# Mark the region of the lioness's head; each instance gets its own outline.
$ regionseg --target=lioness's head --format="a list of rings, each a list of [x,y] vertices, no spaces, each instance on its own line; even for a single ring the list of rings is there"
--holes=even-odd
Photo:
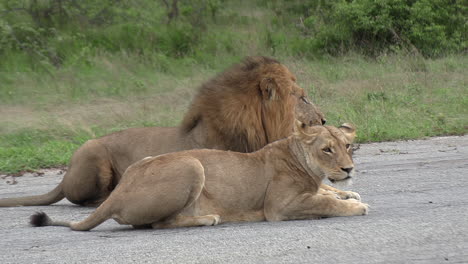
[[[355,128],[352,124],[344,124],[337,128],[332,126],[315,126],[309,127],[300,121],[296,121],[294,137],[301,146],[302,154],[305,158],[306,165],[314,174],[324,178],[328,178],[331,182],[340,181],[347,181],[352,178],[354,171],[354,166],[352,158],[352,143],[356,135]]]

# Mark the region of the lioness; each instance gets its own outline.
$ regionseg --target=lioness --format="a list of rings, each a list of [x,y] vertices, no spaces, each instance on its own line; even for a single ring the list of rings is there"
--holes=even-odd
[[[47,194],[25,197],[0,199],[0,207],[18,206],[48,205],[66,198],[74,204],[96,206],[105,200],[120,180],[122,174],[131,164],[145,157],[183,150],[206,148],[247,152],[256,151],[271,142],[288,136],[292,133],[295,116],[308,125],[321,124],[325,123],[324,116],[317,107],[308,100],[302,88],[297,85],[295,76],[283,65],[276,60],[264,57],[247,57],[243,62],[232,67],[201,86],[180,127],[159,127],[133,128],[88,141],[73,154],[68,170],[60,184]],[[335,190],[342,198],[357,197],[355,193]]]
[[[192,150],[145,158],[130,166],[123,175],[120,183],[107,199],[85,220],[79,222],[53,221],[44,212],[31,216],[31,224],[35,226],[66,226],[78,231],[87,231],[111,218],[122,224],[132,225],[137,228],[147,226],[158,228],[216,225],[222,222],[249,221],[276,221],[338,216],[366,215],[369,206],[354,199],[340,200],[333,195],[318,193],[321,183],[325,177],[335,181],[346,181],[353,175],[354,167],[351,155],[351,143],[355,136],[355,130],[352,125],[345,124],[338,128],[330,126],[318,126],[308,127],[298,122],[295,135],[275,142],[254,153],[243,153],[214,150]]]

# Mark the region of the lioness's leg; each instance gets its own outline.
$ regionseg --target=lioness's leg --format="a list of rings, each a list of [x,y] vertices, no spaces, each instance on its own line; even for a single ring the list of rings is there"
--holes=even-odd
[[[336,192],[322,188],[318,188],[320,189],[318,190],[317,194],[324,195],[329,195],[333,196],[337,199],[342,199]]]
[[[194,203],[199,197],[205,182],[204,169],[200,161],[192,157],[183,156],[176,159],[159,159],[153,162],[149,165],[144,163],[137,163],[133,165],[127,170],[118,186],[106,201],[113,200],[115,205],[113,213],[113,218],[119,223],[139,226],[151,224],[160,222],[164,223],[176,218],[181,212],[185,212],[184,215],[190,215],[191,210]]]
[[[350,191],[343,191],[325,184],[321,184],[320,188],[321,190],[330,191],[334,193],[341,199],[351,199],[349,198],[355,199],[360,201],[361,199],[360,195],[358,193]],[[322,192],[322,194],[325,194],[325,192]]]
[[[180,216],[180,215],[176,217],[167,221],[155,223],[151,226],[156,229],[157,228],[172,228],[180,227],[203,226],[209,226],[216,225],[220,223],[220,216],[218,215],[193,216],[192,216]]]
[[[344,216],[361,215],[367,214],[368,206],[354,199],[342,200],[338,199],[333,195],[328,194],[324,195],[320,194],[318,185],[316,190],[307,190],[310,192],[305,192],[302,186],[290,178],[277,176],[270,184],[267,191],[264,208],[265,216],[268,221],[276,221],[300,219],[312,219],[322,217]],[[311,193],[315,191],[317,193]]]
[[[305,219],[321,217],[348,216],[365,215],[368,211],[368,205],[360,202],[354,199],[344,200],[340,200],[330,195],[325,195],[306,193],[304,193],[299,195],[294,199],[284,208],[278,212],[280,220],[284,220]]]

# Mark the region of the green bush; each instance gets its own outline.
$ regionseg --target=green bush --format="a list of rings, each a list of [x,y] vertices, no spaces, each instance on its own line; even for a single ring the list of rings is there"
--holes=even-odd
[[[374,56],[390,52],[404,50],[430,57],[467,51],[467,36],[466,21],[467,9],[466,0],[290,0],[267,0],[229,2],[221,0],[159,0],[155,1],[141,0],[124,1],[106,0],[99,1],[85,0],[80,1],[66,0],[17,0],[19,1],[0,1],[0,69],[7,71],[44,71],[52,73],[54,69],[65,65],[90,64],[89,58],[98,53],[117,53],[136,54],[147,60],[156,59],[163,57],[172,60],[191,58],[200,61],[218,57],[221,53],[226,56],[246,56],[253,45],[258,53],[264,50],[265,55],[293,55],[297,56],[330,54],[339,55],[352,51]],[[251,45],[245,38],[255,22],[265,29],[258,43]],[[257,16],[244,12],[233,11],[229,8],[242,4],[247,9],[263,5],[266,16]],[[234,24],[238,27],[228,32],[222,31],[221,27]]]
[[[355,51],[373,56],[402,49],[430,57],[440,56],[445,54],[467,51],[467,36],[466,19],[468,8],[466,0],[356,0],[352,1],[338,0],[323,1],[319,0],[310,0],[308,1],[275,1],[265,4],[271,7],[280,18],[276,19],[283,26],[291,26],[292,22],[302,33],[302,39],[298,39],[295,51],[299,54],[313,54],[325,52],[334,55],[339,55],[351,51]]]
[[[176,16],[168,19],[169,6],[165,7],[163,3],[172,1],[148,1],[144,0],[122,1],[115,1],[109,0],[97,1],[85,0],[81,1],[61,0],[23,0],[0,3],[0,55],[3,59],[0,63],[0,69],[16,68],[19,62],[37,71],[39,67],[60,67],[64,64],[74,64],[79,62],[83,55],[98,52],[115,53],[122,52],[144,55],[159,53],[167,57],[178,58],[191,55],[198,45],[202,34],[205,30],[206,22],[215,19],[221,3],[219,0],[199,1],[176,1],[179,10]],[[17,59],[23,56],[29,59],[26,63]]]

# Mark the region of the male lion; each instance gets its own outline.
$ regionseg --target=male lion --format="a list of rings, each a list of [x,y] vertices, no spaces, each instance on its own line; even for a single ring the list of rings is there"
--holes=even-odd
[[[87,218],[80,222],[53,221],[43,213],[37,213],[31,217],[31,224],[35,226],[66,226],[78,231],[87,231],[112,218],[119,223],[142,227],[165,228],[210,225],[216,225],[222,222],[253,221],[276,221],[341,216],[366,215],[369,206],[354,199],[342,200],[326,193],[322,194],[318,192],[322,181],[325,177],[337,181],[345,181],[350,178],[354,171],[350,145],[356,135],[352,125],[345,124],[338,128],[330,126],[318,126],[308,127],[297,122],[296,134],[270,144],[258,151],[251,153],[243,153],[214,150],[192,150],[145,158],[130,166],[123,175],[120,183],[107,199]]]
[[[68,170],[60,184],[48,194],[25,197],[0,199],[0,207],[15,206],[47,205],[60,201],[65,197],[74,204],[96,206],[106,199],[117,184],[127,167],[144,157],[184,150],[205,148],[246,152],[256,151],[271,142],[288,136],[292,133],[294,117],[309,125],[323,124],[325,120],[322,113],[306,97],[303,89],[298,86],[294,75],[283,65],[276,60],[264,57],[247,57],[242,63],[233,66],[201,86],[180,127],[162,127],[132,128],[88,141],[73,154]],[[340,192],[341,196],[348,197],[350,192]]]

